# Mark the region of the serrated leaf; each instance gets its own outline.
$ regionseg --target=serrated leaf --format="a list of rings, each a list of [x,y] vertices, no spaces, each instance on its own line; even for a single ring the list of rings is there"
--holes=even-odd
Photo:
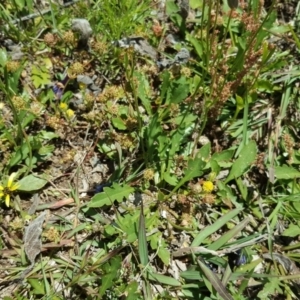
[[[23,191],[29,192],[38,190],[45,186],[47,184],[47,180],[35,176],[31,174],[21,179],[18,183],[19,185],[18,190]]]
[[[44,66],[37,66],[33,65],[32,67],[31,78],[35,87],[35,88],[39,88],[41,86],[46,85],[51,83],[49,70]]]
[[[126,185],[122,186],[116,183],[115,183],[110,187],[104,187],[104,192],[96,194],[91,200],[89,204],[87,205],[90,207],[101,207],[105,205],[110,205],[115,201],[122,202],[124,198],[128,198],[129,195],[134,192],[134,189],[128,185]]]
[[[264,285],[262,290],[258,293],[257,297],[263,300],[268,298],[270,295],[274,295],[276,292],[276,291],[281,293],[282,292],[282,288],[281,290],[280,285],[281,283],[279,278],[274,277],[274,278],[271,279],[270,282],[269,282]]]
[[[275,175],[277,179],[289,179],[300,178],[300,172],[297,170],[289,166],[285,165],[283,166],[276,166],[274,167]]]
[[[231,180],[235,178],[237,178],[244,174],[246,170],[250,167],[253,162],[255,161],[257,152],[257,147],[255,141],[251,141],[246,145],[245,145],[243,149],[242,149],[238,158],[233,164],[227,179],[226,179],[225,183],[227,183]]]

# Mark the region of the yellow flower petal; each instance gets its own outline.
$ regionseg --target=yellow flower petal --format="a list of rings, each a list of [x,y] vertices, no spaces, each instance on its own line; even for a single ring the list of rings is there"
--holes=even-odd
[[[7,187],[10,188],[11,188],[13,182],[15,177],[16,177],[17,173],[13,172],[15,173],[13,173],[10,175],[7,183]]]
[[[14,191],[18,189],[20,185],[21,184],[15,183],[14,185],[10,187],[10,191]]]
[[[4,187],[2,186],[0,186],[0,190],[4,190]]]
[[[0,192],[0,197],[1,199],[4,195],[4,193],[2,192]]]
[[[8,208],[9,206],[10,200],[10,196],[8,193],[5,197],[5,203]]]

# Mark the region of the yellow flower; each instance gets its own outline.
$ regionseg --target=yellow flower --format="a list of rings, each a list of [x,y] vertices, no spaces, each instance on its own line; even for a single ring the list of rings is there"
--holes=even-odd
[[[17,190],[19,188],[19,184],[17,183],[13,183],[14,180],[17,174],[18,173],[12,173],[9,177],[6,186],[0,186],[0,197],[3,198],[4,196],[6,206],[9,207],[10,202],[10,198],[13,191]]]
[[[206,193],[211,193],[213,191],[214,187],[213,182],[209,181],[203,181],[202,186],[203,184],[203,192]]]
[[[67,104],[62,102],[62,103],[59,104],[59,106],[62,111],[66,111],[68,107]]]
[[[68,109],[66,112],[67,117],[71,119],[74,115],[74,111],[72,109]]]

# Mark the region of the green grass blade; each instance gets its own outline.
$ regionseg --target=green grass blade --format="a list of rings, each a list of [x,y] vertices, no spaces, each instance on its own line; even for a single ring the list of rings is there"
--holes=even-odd
[[[147,265],[149,261],[148,256],[147,239],[146,235],[145,220],[143,207],[143,203],[141,203],[141,207],[139,223],[138,234],[138,249],[140,261],[143,266],[145,266]]]
[[[231,239],[243,230],[244,227],[249,223],[250,219],[251,218],[247,218],[241,222],[233,228],[220,237],[220,238],[213,243],[208,246],[207,248],[211,250],[217,250],[219,249]]]
[[[196,247],[198,247],[205,239],[206,238],[212,234],[217,231],[228,222],[233,218],[239,213],[241,212],[241,209],[239,208],[231,211],[225,215],[221,217],[213,224],[203,229],[195,238],[191,246]]]
[[[150,273],[149,271],[148,276],[150,280],[154,280],[162,284],[168,285],[171,286],[177,286],[175,287],[181,286],[181,283],[177,280],[171,277],[155,273]]]
[[[198,259],[198,264],[201,269],[206,277],[209,281],[220,296],[225,300],[233,300],[233,298],[227,291],[225,287],[221,281],[217,276],[217,275],[212,272],[204,263],[199,260]]]

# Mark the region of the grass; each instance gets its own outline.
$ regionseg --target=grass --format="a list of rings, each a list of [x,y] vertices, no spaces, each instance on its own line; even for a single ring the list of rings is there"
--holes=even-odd
[[[31,0],[21,1],[4,1],[1,5],[0,93],[1,97],[0,134],[0,180],[1,214],[0,257],[3,268],[0,272],[0,296],[5,299],[297,299],[299,284],[299,228],[300,216],[299,195],[299,102],[298,81],[299,23],[283,23],[274,0],[265,5],[257,0],[246,3],[211,1],[190,1],[190,11],[168,0],[164,9],[156,1],[79,1],[62,7],[52,1],[48,8],[37,8]],[[133,45],[120,48],[118,40],[129,37]],[[295,7],[295,19],[300,8]]]

